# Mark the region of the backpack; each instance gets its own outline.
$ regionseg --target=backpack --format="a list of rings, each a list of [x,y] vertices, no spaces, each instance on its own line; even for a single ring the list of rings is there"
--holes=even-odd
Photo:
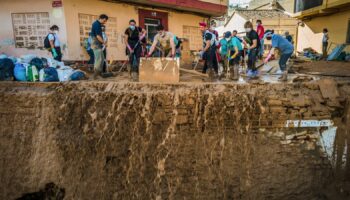
[[[51,49],[51,44],[50,43],[49,36],[50,34],[54,36],[54,41],[53,42],[54,44],[56,39],[54,34],[52,33],[50,33],[45,37],[44,42],[44,48],[49,49]]]
[[[212,38],[210,42],[212,47],[213,45],[218,46],[219,44],[219,43],[216,39],[216,35],[208,30],[206,31],[205,32],[203,38],[204,46],[206,44],[205,35],[208,33],[212,35]]]
[[[0,60],[0,81],[7,81],[12,80],[14,76],[13,71],[14,73],[14,64],[12,60],[8,58],[5,58]]]
[[[176,48],[176,49],[180,48],[180,47],[182,43],[182,41],[176,36],[174,36],[174,41]]]

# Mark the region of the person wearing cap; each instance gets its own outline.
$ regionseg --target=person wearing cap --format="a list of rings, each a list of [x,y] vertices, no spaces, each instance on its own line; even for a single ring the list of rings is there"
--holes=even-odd
[[[248,59],[248,74],[247,72],[248,77],[252,78],[256,78],[258,74],[257,67],[256,69],[256,64],[257,56],[259,52],[260,46],[261,45],[258,33],[254,30],[253,31],[253,26],[252,22],[248,21],[244,24],[245,32],[246,30],[246,35],[244,38],[245,42],[247,43]]]
[[[203,37],[203,47],[201,53],[202,57],[205,61],[205,62],[202,73],[207,73],[207,69],[208,70],[209,76],[213,80],[214,76],[218,74],[217,57],[216,58],[217,44],[216,35],[211,32],[210,31],[207,27],[207,23],[202,22],[200,24],[199,22],[200,29],[202,33]]]
[[[223,74],[225,74],[230,66],[232,62],[231,60],[229,63],[229,58],[231,55],[231,50],[232,50],[230,45],[231,37],[232,34],[229,32],[225,32],[223,37],[220,41],[220,49],[221,63],[223,67]]]
[[[162,25],[158,25],[156,29],[157,29],[157,33],[155,37],[154,36],[154,40],[149,52],[147,55],[147,57],[151,57],[158,43],[159,43],[163,52],[163,57],[167,57],[172,56],[170,57],[175,58],[176,54],[176,47],[174,39],[176,37],[171,32],[165,31],[164,26]]]
[[[264,61],[265,64],[267,64],[271,58],[275,51],[275,49],[278,49],[281,53],[280,59],[279,62],[280,69],[283,73],[281,77],[279,79],[282,81],[287,81],[288,77],[287,61],[292,55],[294,51],[294,48],[292,44],[285,38],[280,35],[276,34],[275,35],[273,31],[269,30],[268,29],[265,33],[265,38],[268,40],[272,40],[272,48],[269,53],[267,57]]]

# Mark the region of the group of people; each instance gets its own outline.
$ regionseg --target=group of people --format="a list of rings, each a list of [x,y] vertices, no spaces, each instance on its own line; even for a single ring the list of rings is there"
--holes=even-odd
[[[225,76],[234,80],[239,80],[239,67],[244,61],[244,57],[248,56],[247,67],[248,67],[247,74],[248,78],[254,78],[258,77],[258,71],[256,65],[258,58],[263,59],[264,51],[264,40],[272,40],[272,48],[267,56],[264,60],[264,63],[268,63],[273,56],[276,48],[281,54],[279,62],[280,68],[283,73],[279,80],[287,81],[287,64],[286,66],[288,60],[294,52],[293,42],[291,37],[287,32],[285,37],[275,34],[273,30],[264,30],[261,20],[257,20],[257,27],[255,31],[252,22],[247,21],[244,26],[246,35],[243,37],[238,37],[236,30],[225,32],[222,39],[217,43],[218,38],[213,28],[209,28],[206,23],[200,23],[199,25],[203,35],[203,40],[204,42],[201,54],[205,62],[203,73],[206,73],[208,68],[208,73],[210,77],[218,76],[219,72],[218,66],[220,62],[223,67],[223,72],[220,76]],[[218,57],[218,52],[220,52]]]
[[[157,33],[154,38],[151,46],[147,54],[145,46],[147,45],[146,34],[146,30],[136,25],[136,20],[132,19],[129,22],[129,27],[127,27],[124,33],[125,34],[124,41],[126,45],[126,53],[128,56],[131,69],[131,76],[133,80],[137,79],[139,70],[140,58],[143,56],[147,57],[151,57],[155,51],[160,51],[161,55],[165,57],[171,57],[175,58],[180,56],[180,47],[181,41],[173,33],[166,31],[163,25],[158,25],[156,29]],[[92,45],[87,45],[87,49],[91,58],[92,56],[94,59],[90,59],[90,64],[93,60],[94,64],[94,78],[100,75],[104,72],[104,68],[106,61],[106,56],[105,49],[106,49],[108,40],[104,38],[106,38],[104,31],[105,25],[108,20],[108,16],[103,14],[92,24],[92,28],[88,42]]]
[[[251,21],[247,21],[244,25],[246,35],[243,37],[239,37],[237,31],[225,32],[221,41],[213,23],[210,27],[202,21],[199,25],[203,39],[203,47],[200,53],[204,61],[203,73],[208,73],[210,78],[217,77],[219,73],[219,62],[223,67],[223,74],[234,80],[238,80],[240,66],[244,61],[244,57],[248,56],[247,67],[247,76],[250,78],[256,78],[258,74],[256,63],[259,58],[262,59],[264,54],[264,40],[272,40],[272,47],[263,63],[268,63],[273,57],[276,48],[281,53],[279,62],[280,68],[283,73],[280,79],[286,82],[288,71],[286,63],[294,51],[293,40],[287,32],[285,36],[275,34],[273,30],[264,30],[261,20],[257,20],[257,26],[255,30]],[[174,58],[180,56],[181,40],[172,33],[165,30],[164,25],[157,25],[157,33],[154,38],[148,51],[145,47],[147,43],[146,36],[146,30],[138,26],[135,20],[131,19],[124,33],[125,34],[126,54],[128,55],[131,68],[131,74],[133,79],[137,79],[138,75],[140,60],[141,56],[151,57],[155,51],[160,52],[161,56]],[[94,79],[106,71],[106,49],[108,45],[108,39],[105,30],[108,19],[107,15],[102,14],[92,25],[89,39],[85,43],[86,49],[90,56],[89,64],[94,64]],[[61,61],[62,55],[57,31],[60,29],[56,26],[52,26],[48,35],[49,49],[55,59]],[[326,35],[324,41],[328,39]]]

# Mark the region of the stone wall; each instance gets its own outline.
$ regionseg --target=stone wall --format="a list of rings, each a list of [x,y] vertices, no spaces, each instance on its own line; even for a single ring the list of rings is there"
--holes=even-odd
[[[29,193],[39,191],[49,183],[53,183],[63,191],[66,199],[276,199],[311,199],[319,197],[323,188],[331,176],[330,164],[317,144],[318,132],[314,129],[284,128],[286,120],[295,119],[326,119],[339,114],[346,99],[340,97],[350,94],[350,86],[345,84],[340,87],[338,97],[331,100],[330,95],[326,98],[319,83],[285,85],[281,84],[257,84],[245,85],[227,84],[223,85],[209,84],[150,85],[142,84],[94,82],[62,84],[0,83],[0,156],[1,160],[0,173],[0,199],[15,199]]]

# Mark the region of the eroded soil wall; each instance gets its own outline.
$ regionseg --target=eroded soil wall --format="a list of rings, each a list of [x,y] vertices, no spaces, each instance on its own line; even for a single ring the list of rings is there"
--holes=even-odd
[[[25,194],[38,191],[48,183],[53,183],[65,190],[65,199],[274,199],[317,199],[326,183],[332,176],[330,164],[327,159],[320,151],[314,137],[308,136],[292,141],[285,139],[291,129],[282,128],[288,119],[329,119],[342,112],[342,106],[350,93],[350,85],[346,84],[339,86],[340,97],[331,100],[324,97],[317,83],[286,85],[281,84],[269,85],[230,85],[202,84],[152,85],[123,83],[84,83],[52,84],[26,84],[0,83],[0,139],[0,199],[15,199]]]

